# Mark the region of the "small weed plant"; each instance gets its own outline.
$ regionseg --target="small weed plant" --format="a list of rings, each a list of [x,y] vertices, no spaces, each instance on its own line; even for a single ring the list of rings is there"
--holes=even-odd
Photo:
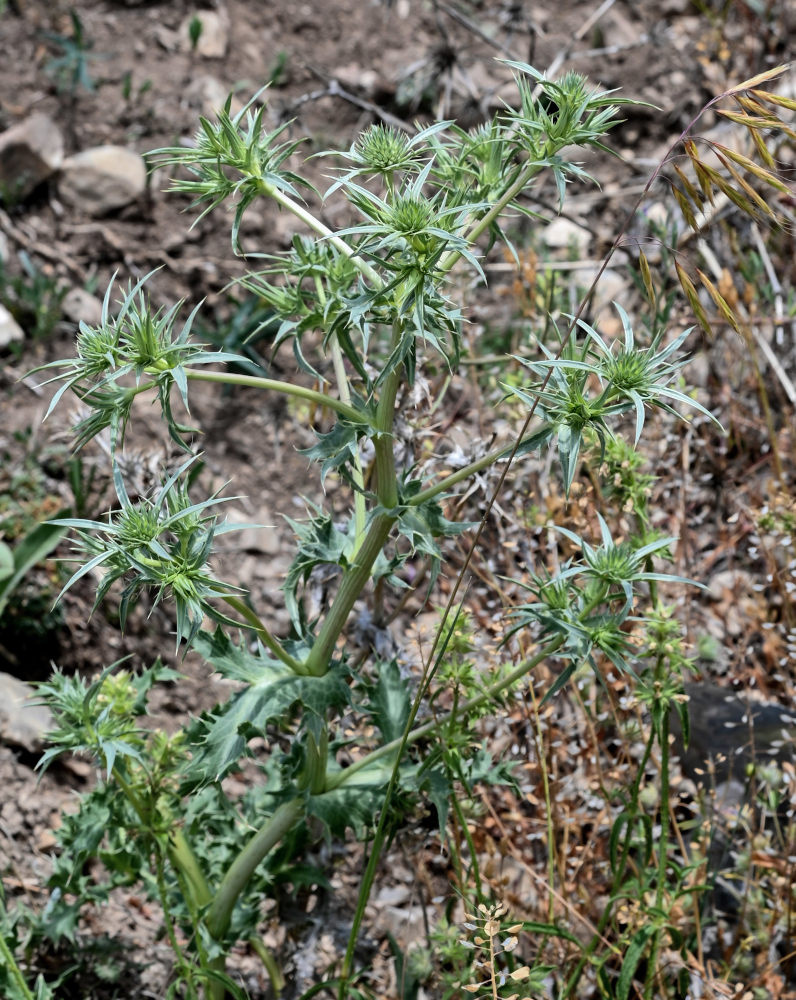
[[[642,257],[641,277],[655,318],[638,333],[621,303],[616,305],[622,333],[614,342],[579,317],[516,359],[521,375],[504,388],[525,419],[515,442],[445,471],[425,463],[401,436],[407,424],[423,440],[420,400],[430,372],[455,370],[467,345],[463,288],[484,280],[483,258],[494,246],[516,257],[505,220],[530,213],[524,195],[548,176],[563,207],[570,184],[590,179],[572,157],[575,148],[602,148],[620,113],[616,95],[595,91],[575,72],[554,81],[512,61],[518,101],[472,132],[438,121],[411,136],[377,124],[366,129],[346,152],[325,153],[336,174],[324,198],[346,202],[348,224],[333,232],[306,206],[310,183],[291,167],[299,145],[283,125],[269,132],[263,105],[254,100],[233,116],[229,103],[214,121],[202,119],[194,144],[153,154],[174,171],[173,190],[190,195],[202,215],[232,203],[232,250],[240,254],[240,223],[253,202],[270,198],[303,229],[284,255],[263,254],[241,283],[278,322],[275,345],[291,344],[301,375],[290,383],[250,373],[246,358],[205,347],[192,334],[196,312],[151,305],[146,277],[120,292],[109,286],[98,326],[80,325],[74,356],[48,366],[57,388],[50,410],[71,390],[85,407],[75,432],[77,447],[108,433],[117,505],[102,519],[68,518],[80,563],[66,587],[90,575],[98,579],[97,606],[115,588],[122,627],[142,591],[175,608],[176,644],[191,648],[232,685],[228,699],[170,735],[142,724],[152,686],[180,678],[158,662],[138,673],[116,664],[91,681],[58,672],[41,688],[58,721],[41,766],[66,753],[83,754],[98,765],[99,783],[62,822],[47,920],[62,938],[75,934],[80,906],[104,900],[114,885],[138,884],[160,904],[175,964],[167,997],[243,997],[229,960],[234,944],[246,941],[262,959],[276,993],[284,986],[283,972],[261,938],[264,905],[290,885],[321,884],[326,875],[303,860],[318,837],[341,841],[349,829],[369,843],[348,939],[335,963],[306,995],[372,996],[354,952],[383,851],[421,799],[432,806],[454,857],[457,890],[467,898],[458,945],[447,940],[446,997],[582,996],[586,972],[606,997],[673,995],[683,982],[669,976],[660,955],[689,948],[672,914],[689,892],[683,859],[676,863],[668,809],[669,720],[687,667],[678,624],[660,597],[690,583],[664,571],[676,540],[657,532],[635,451],[651,409],[710,417],[681,381],[688,330],[673,333],[661,322],[649,266]],[[480,741],[479,718],[496,714],[542,664],[554,671],[550,699],[577,673],[615,671],[630,679],[651,723],[636,778],[624,788],[611,837],[611,874],[601,919],[586,938],[569,928],[550,851],[548,921],[514,920],[481,878],[466,812],[475,783],[512,780]],[[585,465],[606,481],[604,513],[625,512],[622,534],[595,510],[586,534],[558,524],[560,561],[523,579],[528,601],[507,611],[504,661],[485,665],[456,585],[419,676],[409,676],[379,642],[363,652],[347,635],[356,610],[365,608],[378,631],[405,594],[422,579],[421,603],[440,577],[448,539],[470,532],[476,547],[481,527],[451,519],[447,499],[476,475],[494,469],[497,490],[511,464],[553,448],[566,494]],[[323,481],[334,475],[351,490],[349,517],[313,504],[293,527],[296,547],[283,589],[291,630],[280,636],[262,619],[242,586],[216,573],[213,550],[220,536],[240,526],[225,523],[223,496],[199,496],[193,430],[186,422],[192,384],[199,381],[288,396],[330,416],[306,454]],[[139,397],[156,398],[171,437],[186,454],[150,496],[130,496],[123,473],[122,444]],[[758,215],[765,203],[753,183],[778,185],[773,167],[727,152],[729,175],[704,166],[691,142],[696,184],[678,167],[684,205],[709,200],[716,185]],[[760,89],[774,71],[729,92],[764,109],[736,113],[758,138],[793,104]],[[315,575],[334,570],[330,598],[314,609],[306,597]],[[658,814],[644,793],[648,762],[657,754],[661,764]],[[223,782],[245,764],[253,778],[244,794],[231,799]],[[20,976],[8,975],[12,996],[34,997]],[[437,958],[410,969],[415,988]],[[87,864],[98,857],[108,877],[97,881]],[[685,273],[686,291],[704,316],[702,302]]]

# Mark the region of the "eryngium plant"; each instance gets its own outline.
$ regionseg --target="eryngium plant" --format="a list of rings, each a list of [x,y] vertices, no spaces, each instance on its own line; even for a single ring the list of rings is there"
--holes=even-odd
[[[52,404],[70,387],[88,410],[76,429],[78,446],[109,428],[118,507],[100,521],[69,519],[82,563],[69,584],[94,570],[99,574],[98,602],[115,582],[122,586],[122,618],[143,589],[176,606],[176,640],[192,646],[221,675],[237,682],[230,697],[173,737],[140,726],[151,684],[176,676],[156,665],[138,677],[111,669],[91,684],[57,673],[45,689],[59,722],[45,764],[64,751],[85,753],[100,764],[103,778],[60,832],[64,847],[52,883],[64,899],[103,898],[112,883],[140,880],[161,903],[177,962],[172,994],[242,995],[225,970],[233,942],[251,940],[278,991],[282,974],[256,934],[264,900],[280,882],[310,877],[296,862],[315,830],[340,839],[348,828],[374,837],[345,957],[334,972],[341,999],[354,986],[354,946],[383,842],[419,795],[431,797],[444,832],[451,789],[506,777],[471,737],[474,725],[545,659],[562,661],[562,684],[578,666],[606,658],[622,672],[632,672],[637,652],[629,638],[639,598],[669,578],[652,566],[674,541],[648,532],[617,542],[602,519],[595,545],[562,528],[573,553],[556,576],[536,575],[532,602],[515,609],[508,633],[523,631],[530,653],[516,664],[435,673],[462,618],[457,610],[444,617],[422,679],[411,684],[388,654],[353,655],[345,636],[355,605],[377,594],[376,625],[383,623],[385,595],[413,586],[408,560],[425,559],[431,584],[445,556],[444,539],[473,527],[447,519],[442,501],[462,483],[498,462],[556,446],[567,491],[578,469],[584,442],[607,445],[625,422],[637,443],[650,407],[703,409],[678,386],[685,332],[673,338],[661,329],[642,347],[621,307],[622,340],[612,345],[584,321],[573,322],[558,353],[521,358],[528,380],[506,389],[529,413],[519,440],[443,475],[418,471],[416,455],[398,446],[398,422],[426,365],[456,366],[463,349],[462,269],[482,281],[485,246],[511,246],[503,226],[507,215],[530,214],[525,197],[544,174],[552,175],[561,205],[570,183],[590,179],[570,158],[574,147],[598,147],[617,120],[617,101],[572,73],[553,83],[522,63],[512,63],[520,101],[474,132],[441,121],[411,136],[375,124],[344,153],[327,153],[340,167],[327,196],[346,200],[352,224],[333,232],[300,199],[310,185],[287,166],[299,144],[264,126],[265,108],[253,101],[234,116],[228,103],[215,121],[204,119],[191,147],[157,150],[158,161],[175,169],[174,191],[189,194],[202,214],[233,202],[232,246],[238,253],[241,217],[256,199],[271,199],[306,227],[286,254],[270,254],[243,280],[279,317],[277,344],[291,342],[299,367],[321,388],[206,368],[209,363],[239,360],[196,344],[177,307],[152,309],[144,279],[124,293],[115,311],[109,288],[98,327],[81,324],[74,358],[51,365],[62,384]],[[187,412],[191,382],[202,380],[298,397],[334,413],[335,423],[307,453],[324,477],[333,473],[351,487],[350,519],[342,521],[318,506],[304,522],[292,522],[297,546],[283,590],[292,625],[290,636],[275,636],[235,584],[220,581],[212,567],[215,540],[226,527],[219,496],[191,500],[192,459],[166,473],[154,495],[132,500],[125,486],[119,452],[136,397],[154,393],[173,439],[190,452],[193,431],[175,418],[173,396]],[[318,566],[338,569],[336,590],[313,618],[304,591]],[[262,776],[239,801],[229,801],[220,783],[249,756]],[[98,886],[84,875],[84,861],[99,853],[107,863],[109,882]],[[331,359],[332,385],[305,347],[308,332],[321,333],[319,357]],[[255,736],[270,747],[265,761],[250,750]],[[564,934],[552,922],[544,933]]]

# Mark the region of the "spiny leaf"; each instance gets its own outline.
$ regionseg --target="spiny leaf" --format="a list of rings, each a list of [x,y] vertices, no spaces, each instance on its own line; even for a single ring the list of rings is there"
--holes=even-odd
[[[321,820],[327,836],[342,838],[347,827],[353,829],[356,835],[361,838],[373,824],[380,808],[384,806],[384,791],[393,769],[393,759],[386,761],[377,761],[356,774],[347,782],[332,790],[310,796],[307,805],[307,812]]]
[[[395,661],[380,664],[379,676],[368,707],[382,735],[383,742],[387,743],[402,736],[409,715],[410,703],[409,689],[406,679],[401,676],[400,669]]]
[[[327,433],[317,433],[317,443],[309,448],[300,449],[300,453],[305,455],[312,460],[322,462],[321,473],[321,483],[322,487],[328,472],[344,468],[348,462],[353,462],[357,454],[357,447],[358,427],[339,419],[332,430]]]
[[[243,646],[235,646],[219,627],[213,636],[203,631],[195,639],[195,648],[225,677],[243,681],[247,686],[236,694],[226,703],[201,717],[194,728],[194,757],[187,770],[189,785],[204,784],[219,780],[232,769],[245,750],[247,741],[254,735],[264,735],[268,722],[288,716],[296,706],[301,705],[304,710],[324,718],[329,708],[341,708],[349,702],[349,690],[341,675],[332,669],[321,678],[297,675],[281,662],[267,658],[264,653],[252,654]]]

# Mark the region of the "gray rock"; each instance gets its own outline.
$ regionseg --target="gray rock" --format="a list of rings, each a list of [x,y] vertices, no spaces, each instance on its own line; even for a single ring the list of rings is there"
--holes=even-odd
[[[14,343],[18,343],[23,341],[25,337],[24,332],[19,326],[10,312],[0,303],[0,350],[4,350]]]
[[[30,752],[37,752],[42,748],[46,733],[53,728],[53,719],[49,709],[45,705],[36,704],[37,693],[33,687],[13,676],[5,673],[0,673],[0,741],[9,745],[19,746]]]
[[[590,232],[576,223],[564,217],[557,217],[542,230],[542,239],[549,248],[564,249],[573,248],[579,258],[586,257],[592,238]]]
[[[748,764],[782,763],[793,758],[794,738],[796,734],[796,717],[780,705],[753,701],[727,688],[705,682],[686,683],[690,729],[688,748],[684,746],[678,713],[672,710],[671,726],[675,739],[675,745],[684,773],[697,784],[709,784],[714,777],[717,784],[732,781],[745,782]]]
[[[64,298],[61,306],[64,316],[73,323],[84,322],[90,326],[97,326],[101,323],[102,303],[100,299],[81,288],[76,287],[69,290]]]
[[[608,268],[601,274],[593,296],[591,311],[593,316],[597,317],[607,309],[611,309],[614,302],[622,303],[626,301],[629,289],[629,283],[618,271]],[[577,273],[577,283],[584,288],[589,288],[597,275],[598,267],[581,269]]]
[[[62,163],[64,155],[63,136],[54,122],[44,114],[36,113],[0,134],[0,195],[9,200],[22,200],[40,184],[56,172]]]
[[[124,147],[105,145],[85,150],[67,158],[63,164],[58,185],[59,195],[65,202],[95,217],[103,216],[132,202],[144,192],[146,184],[146,164],[139,154]]]

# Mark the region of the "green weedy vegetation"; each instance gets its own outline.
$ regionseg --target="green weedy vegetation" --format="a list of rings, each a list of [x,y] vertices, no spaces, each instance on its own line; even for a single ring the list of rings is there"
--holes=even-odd
[[[257,935],[262,903],[282,882],[321,884],[326,876],[301,861],[315,830],[339,840],[349,827],[370,844],[347,948],[321,985],[340,999],[371,996],[354,951],[382,851],[419,799],[434,805],[444,837],[449,814],[467,841],[466,802],[476,782],[511,780],[474,737],[479,716],[496,711],[542,662],[560,665],[552,696],[578,669],[612,667],[632,677],[652,720],[635,778],[625,787],[610,842],[610,878],[603,917],[586,942],[554,912],[556,871],[550,857],[548,921],[517,922],[485,891],[472,844],[451,845],[471,919],[461,934],[472,938],[469,950],[439,932],[450,974],[433,995],[519,996],[554,987],[558,997],[580,997],[586,974],[606,997],[673,996],[683,984],[658,963],[663,948],[688,951],[673,914],[688,893],[685,862],[674,863],[668,807],[669,718],[688,666],[677,623],[658,592],[691,584],[660,569],[675,540],[652,529],[644,475],[629,460],[651,409],[707,413],[680,385],[687,330],[673,335],[660,323],[639,334],[620,305],[623,336],[612,344],[577,316],[559,336],[559,349],[520,359],[525,373],[505,390],[528,414],[515,443],[451,473],[426,476],[396,462],[395,427],[414,383],[430,362],[455,368],[462,352],[462,269],[481,280],[486,245],[510,246],[504,219],[528,211],[523,196],[543,176],[552,175],[562,206],[570,183],[590,179],[571,158],[574,146],[602,148],[620,112],[616,95],[594,91],[574,72],[553,83],[522,63],[513,63],[518,102],[472,133],[441,121],[409,137],[376,124],[365,131],[347,153],[328,154],[340,167],[327,197],[346,199],[357,221],[335,233],[300,200],[310,185],[287,165],[300,144],[264,127],[264,108],[253,101],[233,117],[229,103],[214,122],[202,118],[194,147],[159,150],[153,156],[175,170],[174,191],[190,195],[202,215],[233,201],[232,248],[238,253],[240,221],[253,201],[270,198],[307,227],[286,255],[271,255],[242,282],[279,318],[278,343],[290,342],[302,370],[319,380],[319,365],[307,348],[307,333],[318,331],[335,379],[317,389],[206,366],[241,358],[197,344],[178,307],[152,309],[145,279],[124,291],[116,307],[109,287],[98,327],[80,326],[74,357],[48,366],[58,388],[50,410],[71,389],[90,410],[75,428],[78,446],[109,428],[118,507],[104,519],[65,518],[83,563],[68,584],[99,570],[98,603],[115,582],[122,586],[120,622],[143,590],[175,606],[177,642],[194,648],[223,676],[238,682],[227,700],[173,736],[140,725],[152,685],[180,677],[157,663],[137,676],[115,665],[91,682],[57,673],[41,688],[58,721],[42,767],[64,752],[85,754],[101,768],[102,779],[63,823],[47,916],[53,936],[74,936],[80,905],[104,899],[114,885],[137,883],[160,903],[176,964],[167,997],[243,997],[226,962],[234,943],[247,940],[262,958],[276,993],[283,986],[282,970]],[[477,527],[447,519],[442,501],[477,472],[555,447],[567,492],[584,462],[609,469],[611,503],[635,502],[629,533],[619,539],[601,516],[595,519],[596,541],[557,527],[571,555],[554,576],[541,571],[528,583],[529,602],[507,611],[507,635],[521,638],[527,654],[514,662],[475,667],[471,624],[454,590],[421,677],[411,684],[393,662],[353,655],[345,634],[356,602],[410,586],[407,560],[425,559],[432,584],[445,556],[445,539]],[[343,525],[320,506],[295,524],[296,552],[284,588],[293,628],[287,637],[273,634],[236,582],[219,579],[212,566],[214,542],[226,530],[221,496],[191,497],[193,430],[178,420],[172,403],[186,408],[195,380],[294,396],[332,411],[336,422],[308,452],[323,478],[333,472],[351,488],[350,517]],[[170,432],[187,457],[150,498],[131,500],[116,458],[137,397],[155,394]],[[264,738],[270,754],[254,761],[262,780],[231,802],[221,784],[248,757],[252,737]],[[331,604],[310,620],[302,595],[311,575],[321,565],[340,569]],[[28,999],[50,995],[45,983],[29,989],[8,947],[0,955],[6,995]],[[643,795],[646,764],[656,753],[661,765],[659,832]],[[396,953],[407,997],[433,962]],[[678,192],[684,200],[708,198],[717,176],[735,192],[740,185],[715,171]],[[552,964],[544,959],[544,941],[559,942],[569,961]],[[99,883],[86,872],[89,858],[103,861],[108,880]],[[767,105],[766,130],[777,126],[781,100]],[[356,732],[354,763],[337,763]],[[735,95],[760,87],[774,71],[734,90]],[[642,259],[642,278],[655,301],[649,269]],[[759,113],[746,126],[761,131]]]

